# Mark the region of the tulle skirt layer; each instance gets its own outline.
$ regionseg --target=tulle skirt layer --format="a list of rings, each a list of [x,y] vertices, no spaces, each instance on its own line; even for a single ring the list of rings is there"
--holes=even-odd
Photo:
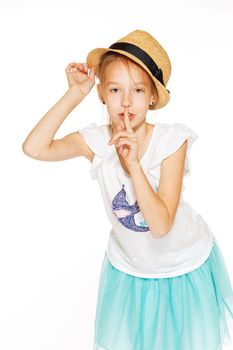
[[[98,299],[96,308],[94,350],[218,350],[222,349],[222,344],[232,344],[231,334],[233,315],[233,293],[231,284],[224,260],[216,239],[211,252],[208,258],[199,268],[180,276],[169,278],[143,278],[130,275],[118,270],[112,266],[106,254],[104,258],[99,281]]]

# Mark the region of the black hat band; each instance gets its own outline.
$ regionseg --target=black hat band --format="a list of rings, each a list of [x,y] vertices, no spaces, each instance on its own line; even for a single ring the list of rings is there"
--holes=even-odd
[[[108,48],[111,49],[116,49],[128,52],[137,58],[146,65],[149,70],[156,79],[158,80],[165,86],[163,79],[163,73],[162,71],[148,54],[138,46],[129,43],[123,42],[118,42],[113,44]]]

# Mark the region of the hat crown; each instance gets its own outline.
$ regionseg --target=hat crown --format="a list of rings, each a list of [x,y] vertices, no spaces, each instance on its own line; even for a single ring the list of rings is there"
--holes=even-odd
[[[165,85],[166,85],[170,77],[171,71],[171,65],[169,57],[167,53],[159,43],[156,39],[147,32],[140,30],[135,30],[124,37],[116,41],[117,43],[122,42],[132,44],[138,47],[147,53],[160,69],[162,69],[163,74],[163,78]]]
[[[171,74],[171,64],[168,56],[166,52],[156,39],[147,32],[140,30],[135,30],[114,43],[107,48],[97,48],[92,50],[87,56],[86,61],[89,67],[94,67],[96,75],[99,79],[99,65],[104,54],[111,51],[127,57],[142,67],[149,75],[155,84],[157,91],[157,95],[156,104],[150,105],[149,109],[159,109],[166,105],[170,99],[170,91],[166,89],[166,86]]]

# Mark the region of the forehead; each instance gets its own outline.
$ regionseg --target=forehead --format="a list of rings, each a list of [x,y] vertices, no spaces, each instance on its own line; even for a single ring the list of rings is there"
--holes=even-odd
[[[119,81],[119,82],[124,79],[127,78],[134,81],[135,82],[139,82],[150,83],[150,80],[148,74],[140,67],[133,63],[129,61],[128,60],[128,64],[124,63],[120,60],[116,60],[108,64],[106,68],[104,73],[105,77],[105,81],[112,80],[116,82]]]

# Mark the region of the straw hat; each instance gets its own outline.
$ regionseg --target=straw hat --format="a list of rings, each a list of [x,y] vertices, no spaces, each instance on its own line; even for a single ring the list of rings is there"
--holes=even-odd
[[[126,36],[120,39],[108,48],[98,48],[91,51],[88,55],[86,61],[89,67],[93,67],[98,78],[98,67],[102,55],[107,52],[110,51],[116,52],[128,57],[140,65],[149,75],[152,79],[157,89],[158,95],[158,99],[154,105],[150,105],[149,109],[158,109],[163,107],[169,102],[170,96],[170,92],[166,89],[166,85],[169,79],[171,72],[171,64],[168,56],[166,52],[158,42],[157,40],[152,37],[149,33],[141,30],[135,30]]]

